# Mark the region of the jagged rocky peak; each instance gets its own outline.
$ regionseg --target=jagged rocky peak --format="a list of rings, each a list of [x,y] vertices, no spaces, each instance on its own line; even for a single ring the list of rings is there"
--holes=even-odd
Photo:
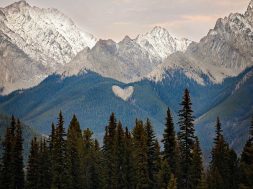
[[[126,35],[121,42],[124,43],[128,43],[133,41],[133,39],[132,39],[127,35]]]
[[[103,40],[104,39],[99,39],[99,40],[93,48],[99,48],[104,49],[102,48],[107,49],[109,47],[114,47],[118,44],[116,42],[111,39]]]
[[[52,8],[41,8],[29,5],[26,1],[19,1],[0,9],[0,40],[0,49],[3,53],[0,53],[0,71],[4,72],[0,76],[0,88],[4,88],[1,94],[6,94],[17,89],[28,88],[38,84],[42,80],[49,75],[55,72],[68,63],[80,52],[87,47],[92,48],[98,40],[90,33],[81,31],[71,19],[56,9]]]
[[[150,33],[157,36],[168,36],[166,35],[171,36],[168,31],[164,28],[160,26],[156,26],[148,33]]]
[[[92,49],[92,52],[98,54],[104,54],[105,52],[109,52],[108,53],[113,55],[114,54],[117,52],[117,46],[118,46],[116,42],[111,39],[105,40],[100,39]]]
[[[179,39],[175,37],[172,36],[165,28],[158,26],[156,26],[150,31],[145,34],[139,35],[137,36],[136,41],[141,47],[145,49],[152,55],[163,60],[169,56],[171,54],[177,51],[185,51],[191,42],[191,41],[184,38],[185,39]]]
[[[247,12],[253,12],[253,0],[251,0],[247,9]]]
[[[20,0],[22,1],[15,2],[5,7],[5,8],[9,9],[14,8],[21,9],[25,7],[32,7],[24,0]]]
[[[245,18],[246,16],[249,21],[252,27],[253,25],[253,0],[251,0],[249,4],[246,12],[245,13]]]
[[[160,66],[161,68],[154,70],[151,78],[155,78],[159,81],[163,79],[166,71],[170,69],[174,70],[180,68],[187,75],[194,79],[199,83],[204,83],[204,78],[208,78],[207,83],[222,83],[225,78],[237,76],[247,68],[253,66],[253,29],[252,25],[253,13],[252,15],[253,0],[251,0],[249,5],[245,14],[236,13],[232,13],[227,17],[218,19],[214,28],[210,30],[208,34],[201,39],[199,43],[192,43],[187,49],[185,53],[176,53],[168,57],[168,59]]]
[[[47,66],[55,68],[59,65],[62,65],[69,62],[75,55],[86,47],[92,48],[98,40],[90,33],[81,31],[74,23],[71,19],[56,9],[52,8],[45,9],[31,6],[25,1],[20,1],[0,9],[2,13],[2,22],[0,24],[0,29],[3,34],[9,37],[11,43],[16,45],[33,59]]]

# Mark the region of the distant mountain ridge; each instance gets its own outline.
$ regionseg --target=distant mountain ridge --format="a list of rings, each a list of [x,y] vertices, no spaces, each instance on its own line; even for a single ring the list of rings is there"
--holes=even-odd
[[[83,32],[76,26],[72,20],[56,9],[43,9],[31,6],[25,1],[19,1],[4,8],[0,8],[0,47],[4,48],[0,56],[0,67],[2,71],[0,78],[0,90],[2,87],[2,94],[7,94],[17,89],[27,88],[35,86],[41,81],[49,75],[55,72],[69,74],[82,72],[83,69],[88,69],[97,72],[103,76],[107,76],[121,81],[128,82],[139,80],[145,76],[165,58],[169,55],[179,50],[185,50],[191,41],[184,39],[180,40],[173,37],[164,29],[160,27],[156,27],[150,32],[144,35],[140,35],[135,39],[131,39],[126,36],[121,42],[117,43],[111,40],[99,40],[90,33]],[[72,64],[68,65],[72,60],[76,61],[82,52],[86,52],[81,56],[87,56],[86,62]],[[6,48],[6,42],[11,46],[11,50]],[[110,52],[105,57],[100,53]],[[91,49],[91,52],[85,48]],[[111,65],[108,61],[112,61]],[[23,70],[21,74],[19,70]],[[19,64],[14,63],[19,61]]]
[[[0,55],[0,88],[2,88],[2,93],[7,94],[12,91],[18,89],[31,87],[36,85],[46,77],[56,71],[60,67],[72,60],[76,54],[86,47],[92,48],[98,40],[94,36],[86,32],[82,32],[74,23],[74,22],[62,13],[55,9],[42,9],[30,6],[26,1],[19,1],[4,8],[0,8],[0,48],[2,48]]]
[[[101,134],[111,112],[115,112],[124,125],[132,127],[136,117],[143,119],[150,118],[159,136],[162,134],[165,115],[167,107],[171,108],[176,124],[177,120],[177,114],[184,89],[189,88],[192,99],[194,112],[196,119],[196,130],[205,153],[211,148],[214,129],[213,126],[217,116],[221,116],[221,120],[224,127],[224,133],[230,144],[239,153],[247,137],[250,117],[253,113],[253,103],[252,99],[253,89],[253,0],[251,0],[247,10],[244,14],[234,13],[222,19],[218,19],[214,28],[197,43],[184,39],[180,40],[171,36],[166,30],[160,27],[156,27],[151,31],[134,39],[127,36],[121,41],[117,43],[112,40],[98,40],[92,48],[86,47],[76,54],[69,62],[59,66],[54,73],[45,65],[33,59],[9,39],[5,33],[0,31],[0,66],[3,74],[0,74],[0,83],[2,87],[8,86],[8,90],[3,89],[3,95],[21,87],[19,83],[26,88],[33,87],[29,89],[15,91],[5,96],[0,96],[0,112],[17,115],[26,123],[33,126],[43,133],[48,133],[51,122],[61,109],[66,117],[66,123],[70,120],[72,114],[76,113],[82,127],[91,127],[97,135]]]
[[[208,34],[201,39],[199,43],[191,43],[185,52],[178,52],[168,57],[165,61],[149,74],[148,78],[157,82],[162,80],[166,77],[172,77],[174,70],[180,70],[186,74],[189,78],[193,79],[202,85],[218,83],[222,83],[225,78],[237,76],[245,70],[253,65],[253,21],[252,17],[253,13],[253,2],[251,0],[247,10],[244,14],[234,13],[223,19],[218,19],[214,28],[210,30]]]
[[[163,60],[169,56],[169,55],[178,51],[185,51],[192,41],[185,38],[179,39],[175,37],[171,36],[171,35],[166,29],[159,26],[155,26],[151,31],[147,33],[142,35],[138,35],[136,39],[135,39],[138,44],[145,49],[151,54],[156,57],[160,58]]]

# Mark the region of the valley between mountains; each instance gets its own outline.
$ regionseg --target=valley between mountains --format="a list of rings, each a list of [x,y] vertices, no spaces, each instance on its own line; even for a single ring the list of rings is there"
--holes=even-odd
[[[158,26],[144,34],[140,34],[133,39],[127,36],[119,42],[108,39],[100,39],[86,31],[81,31],[77,25],[62,12],[51,8],[45,9],[33,6],[24,1],[20,1],[0,9],[0,114],[9,116],[13,114],[39,133],[48,135],[51,128],[51,122],[56,121],[56,115],[62,110],[67,125],[75,113],[82,128],[91,128],[97,137],[101,139],[110,114],[114,111],[117,118],[121,120],[124,126],[133,127],[135,118],[143,119],[150,118],[157,134],[161,137],[164,127],[167,107],[171,109],[175,123],[177,123],[177,116],[181,99],[185,88],[189,89],[193,105],[195,120],[195,127],[205,155],[209,153],[214,135],[214,128],[216,117],[220,116],[225,136],[230,145],[239,153],[247,140],[250,121],[253,114],[253,0],[251,0],[243,13],[232,13],[224,18],[219,18],[213,28],[198,42],[173,36],[165,29]],[[4,124],[0,124],[1,129]]]

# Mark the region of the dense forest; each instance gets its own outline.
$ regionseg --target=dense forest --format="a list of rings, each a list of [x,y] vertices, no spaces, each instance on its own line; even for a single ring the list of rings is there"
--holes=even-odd
[[[93,138],[93,132],[88,128],[82,131],[77,118],[74,114],[67,130],[64,129],[64,118],[61,112],[59,114],[57,124],[52,124],[52,129],[49,137],[39,138],[34,137],[31,142],[31,146],[28,161],[24,166],[23,155],[23,141],[22,128],[19,120],[13,117],[10,126],[7,128],[5,137],[2,140],[2,155],[0,163],[0,189],[122,189],[253,189],[253,119],[251,125],[249,122],[249,137],[245,145],[240,158],[237,155],[230,147],[223,136],[222,126],[218,117],[215,127],[215,136],[212,150],[210,155],[211,159],[208,167],[203,167],[202,154],[198,138],[195,134],[193,111],[189,92],[186,88],[184,92],[178,116],[179,133],[175,131],[172,115],[168,107],[162,142],[157,140],[151,121],[148,119],[144,121],[136,119],[135,125],[131,131],[126,127],[124,128],[121,122],[117,120],[114,113],[111,114],[107,126],[106,125],[102,146],[97,140]]]

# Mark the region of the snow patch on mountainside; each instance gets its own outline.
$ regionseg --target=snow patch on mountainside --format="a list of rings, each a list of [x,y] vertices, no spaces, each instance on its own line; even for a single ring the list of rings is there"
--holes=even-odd
[[[113,93],[118,97],[125,101],[127,101],[132,95],[134,91],[134,87],[133,86],[129,86],[123,89],[120,87],[116,85],[113,85],[112,88]]]

